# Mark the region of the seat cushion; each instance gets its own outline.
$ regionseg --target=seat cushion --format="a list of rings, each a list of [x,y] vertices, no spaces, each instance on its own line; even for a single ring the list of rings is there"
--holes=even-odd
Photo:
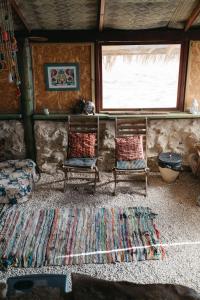
[[[137,170],[141,169],[145,169],[147,167],[146,165],[146,161],[143,159],[137,159],[139,160],[134,160],[130,161],[126,160],[119,160],[118,159],[116,168],[119,169],[124,170],[137,169]]]
[[[97,160],[97,158],[71,158],[64,161],[64,166],[75,167],[91,167],[95,165]]]
[[[143,136],[141,135],[136,135],[134,136],[130,136],[126,137],[118,138],[115,139],[116,149],[116,156],[117,160],[133,160],[144,159],[143,146]]]
[[[95,157],[95,152],[96,134],[94,133],[70,133],[69,136],[69,157],[72,158],[91,158]]]

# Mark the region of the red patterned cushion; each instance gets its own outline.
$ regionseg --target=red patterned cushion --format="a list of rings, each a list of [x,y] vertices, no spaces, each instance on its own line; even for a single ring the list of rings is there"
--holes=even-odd
[[[69,157],[73,158],[88,157],[95,157],[95,150],[96,134],[92,133],[70,133],[69,138],[69,142],[70,148]]]
[[[141,135],[137,135],[135,136],[126,137],[120,138],[116,138],[115,140],[116,148],[116,152],[117,160],[129,160],[144,159],[143,146],[143,136]]]

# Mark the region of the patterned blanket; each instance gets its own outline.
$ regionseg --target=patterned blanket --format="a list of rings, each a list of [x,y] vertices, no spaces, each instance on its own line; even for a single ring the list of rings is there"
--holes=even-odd
[[[94,263],[100,264],[104,263],[131,262],[135,260],[159,259],[164,257],[164,250],[161,245],[159,232],[154,223],[155,214],[148,208],[139,207],[135,208],[102,208],[96,209],[90,208],[80,209],[76,208],[52,209],[46,209],[30,211],[20,208],[11,207],[2,211],[0,217],[0,257],[1,265],[6,267],[9,265],[20,267],[39,267],[47,265],[64,265]]]
[[[36,176],[35,168],[36,164],[32,160],[28,159],[22,160],[11,160],[5,161],[0,163],[0,203],[6,203],[13,204],[25,202],[28,198],[31,193],[33,185],[34,180]]]

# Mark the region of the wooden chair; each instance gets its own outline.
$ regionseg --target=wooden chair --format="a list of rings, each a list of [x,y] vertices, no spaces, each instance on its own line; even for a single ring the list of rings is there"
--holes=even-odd
[[[120,118],[116,117],[115,122],[115,140],[116,144],[115,153],[115,166],[113,170],[114,180],[114,188],[113,195],[117,194],[116,193],[116,187],[118,182],[129,182],[134,181],[126,176],[132,177],[139,176],[145,176],[145,191],[144,195],[147,196],[148,174],[149,170],[147,166],[147,118],[143,119],[136,118],[132,119],[128,118]],[[138,159],[127,159],[128,156],[132,156],[132,150],[135,146],[130,147],[129,141],[136,139],[141,141],[140,146],[142,152],[142,156]],[[124,154],[125,159],[119,159],[119,153],[120,149],[118,144],[120,140],[125,144],[121,144],[122,148],[126,148],[128,150]],[[119,177],[123,174],[123,179]]]
[[[81,184],[93,185],[93,194],[96,190],[96,184],[99,179],[99,171],[97,165],[99,146],[99,117],[95,116],[84,116],[77,115],[73,116],[68,116],[68,140],[67,159],[64,161],[63,168],[65,174],[64,187],[65,192],[70,179],[76,179],[85,181],[86,182]],[[74,173],[80,173],[82,177],[76,177],[70,176]],[[88,151],[91,152],[88,156]],[[87,176],[89,173],[89,177]]]

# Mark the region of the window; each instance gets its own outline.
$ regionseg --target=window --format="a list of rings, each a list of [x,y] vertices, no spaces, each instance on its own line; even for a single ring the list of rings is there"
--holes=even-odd
[[[127,45],[102,45],[102,98],[101,109],[106,110],[147,109],[178,109],[179,79],[179,75],[181,51],[181,44],[165,44]]]

